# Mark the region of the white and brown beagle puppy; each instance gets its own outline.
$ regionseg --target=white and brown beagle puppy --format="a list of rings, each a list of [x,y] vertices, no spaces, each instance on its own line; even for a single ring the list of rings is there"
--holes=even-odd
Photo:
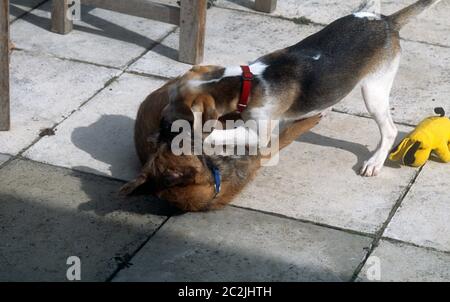
[[[357,86],[361,86],[364,100],[368,110],[378,124],[381,135],[381,140],[376,151],[371,158],[367,160],[361,170],[362,176],[375,176],[380,172],[397,135],[397,130],[390,114],[389,99],[390,91],[399,66],[401,53],[399,32],[401,28],[426,9],[441,0],[420,0],[392,15],[387,16],[361,12],[338,19],[320,31],[292,46],[263,56],[249,65],[250,70],[253,76],[248,106],[242,113],[244,121],[251,120],[262,121],[278,120],[285,123],[312,116],[325,111],[343,99]],[[171,102],[164,111],[161,126],[162,136],[170,135],[170,126],[176,119],[186,119],[193,122],[192,110],[202,111],[204,120],[213,119],[236,110],[241,97],[243,84],[241,67],[197,66],[183,76],[179,85],[171,88]],[[240,137],[250,134],[248,128],[237,128],[229,130],[214,130],[206,140],[217,145],[222,144],[231,136]]]

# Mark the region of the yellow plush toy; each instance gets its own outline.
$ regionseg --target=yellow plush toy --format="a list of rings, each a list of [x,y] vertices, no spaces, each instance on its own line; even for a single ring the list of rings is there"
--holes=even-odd
[[[422,121],[413,132],[412,132],[395,148],[394,148],[389,157],[393,161],[402,161],[403,164],[415,167],[420,167],[424,165],[429,158],[432,151],[444,162],[450,162],[450,119],[446,117],[443,108],[436,108],[435,112],[441,116],[430,117]]]

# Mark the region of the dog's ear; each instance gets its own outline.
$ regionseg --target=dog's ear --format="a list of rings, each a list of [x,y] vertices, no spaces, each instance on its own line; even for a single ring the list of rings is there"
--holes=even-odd
[[[162,181],[164,186],[166,187],[183,186],[194,183],[195,181],[196,172],[195,168],[191,167],[181,167],[178,169],[167,169],[164,173],[162,177]]]

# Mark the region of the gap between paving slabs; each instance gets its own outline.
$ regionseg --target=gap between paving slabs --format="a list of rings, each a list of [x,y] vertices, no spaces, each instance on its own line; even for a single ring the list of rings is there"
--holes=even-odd
[[[111,282],[117,275],[120,271],[128,267],[132,264],[131,260],[144,248],[154,236],[169,220],[172,216],[173,215],[168,215],[166,219],[149,235],[147,239],[143,241],[141,245],[134,251],[128,256],[130,257],[123,258],[123,262],[119,264],[118,265],[116,269],[105,281],[107,282]]]
[[[370,248],[365,257],[355,271],[351,279],[352,282],[355,282],[368,260],[380,243],[383,237],[385,231],[389,224],[392,220],[397,211],[400,207],[403,201],[410,191],[412,187],[415,183],[423,168],[422,166],[415,174],[413,178],[405,189],[402,193],[393,207],[390,212],[388,217],[379,230],[376,234]]]

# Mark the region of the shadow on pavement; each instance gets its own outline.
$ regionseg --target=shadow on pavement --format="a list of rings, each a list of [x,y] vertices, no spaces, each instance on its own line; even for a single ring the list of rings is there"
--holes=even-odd
[[[308,132],[297,139],[296,141],[320,146],[329,147],[345,150],[353,154],[357,157],[357,161],[352,168],[358,175],[361,168],[365,161],[369,159],[372,154],[366,146],[362,144],[329,137],[313,132]],[[385,162],[385,166],[392,168],[401,168],[400,164],[388,160]],[[394,146],[401,141],[401,140],[407,133],[403,132],[399,132]],[[377,140],[380,138],[376,137],[377,138],[373,138]]]
[[[154,48],[159,42],[148,37],[127,29],[105,19],[89,14],[94,8],[87,6],[82,6],[81,15],[81,20],[93,27],[88,27],[76,24],[74,24],[74,30],[96,35],[102,36],[132,44],[137,45],[155,52],[161,55],[174,60],[178,60],[178,50],[162,44],[158,48]],[[48,17],[42,17],[32,13],[27,14],[27,16],[21,19],[41,28],[50,31],[50,26],[51,22],[50,17],[51,0],[46,3],[43,3],[38,9],[46,11],[48,13]],[[21,17],[28,12],[13,4],[21,4],[26,5],[26,1],[14,0],[11,3],[11,14],[16,17]]]
[[[134,134],[134,120],[126,116],[113,114],[104,114],[97,121],[85,127],[79,127],[74,129],[71,135],[71,140],[74,145],[81,150],[87,153],[94,159],[106,164],[109,168],[111,177],[118,179],[132,179],[139,174],[141,166],[137,157],[135,150],[133,138]],[[92,168],[87,167],[80,171],[92,172]],[[104,174],[98,170],[96,174]]]
[[[86,127],[79,127],[74,129],[71,136],[71,140],[75,146],[87,153],[96,160],[106,164],[109,167],[110,175],[106,175],[100,171],[88,166],[79,166],[71,167],[75,170],[98,175],[103,175],[117,179],[123,179],[124,172],[130,179],[138,175],[140,170],[140,164],[135,153],[135,149],[133,141],[134,124],[134,120],[126,116],[120,115],[102,115],[100,119],[94,123]],[[178,210],[153,195],[150,186],[139,191],[132,197],[124,197],[122,202],[112,204],[108,207],[99,207],[94,198],[83,204],[78,208],[83,211],[95,210],[98,215],[104,215],[116,211],[123,211],[141,214],[146,213],[166,216],[180,214]],[[82,189],[90,196],[95,196],[98,192],[99,188],[91,182],[84,182],[81,177]],[[116,180],[117,185],[114,194],[118,195],[118,191],[125,181]]]

